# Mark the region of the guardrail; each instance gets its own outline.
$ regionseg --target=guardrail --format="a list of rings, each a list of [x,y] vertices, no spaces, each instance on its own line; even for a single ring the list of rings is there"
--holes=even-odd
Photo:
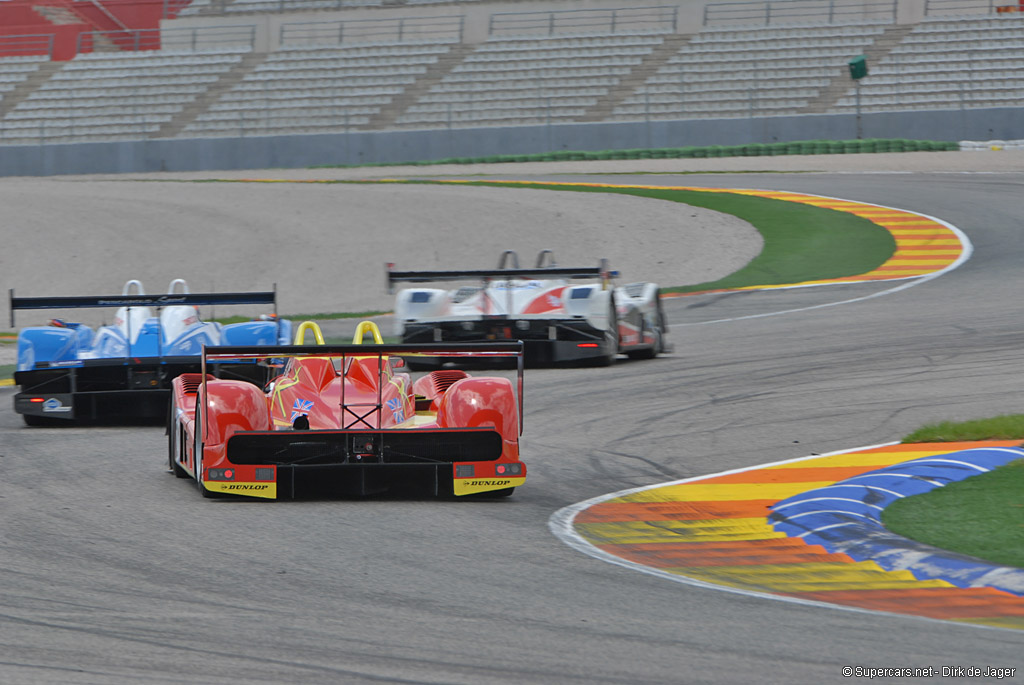
[[[55,34],[31,34],[29,35],[6,35],[0,36],[0,58],[6,57],[30,55],[35,56],[44,56],[52,60],[55,38]]]
[[[78,53],[98,52],[143,51],[157,50],[191,52],[221,48],[232,48],[253,49],[255,42],[256,25],[247,26],[221,26],[162,29],[136,29],[125,31],[104,31],[84,32],[79,34],[76,48]]]
[[[822,23],[829,24],[862,21],[896,22],[897,1],[865,2],[861,0],[752,0],[739,2],[711,3],[704,7],[703,26],[754,25],[769,25],[775,23]]]
[[[621,33],[632,32],[671,33],[677,31],[679,6],[652,6],[621,9],[590,9],[492,14],[489,21],[488,36],[517,35],[551,35],[569,33]]]
[[[1024,12],[1024,4],[1018,0],[925,0],[925,16],[946,16],[953,15],[962,16],[981,15]]]
[[[407,17],[334,21],[328,22],[304,22],[286,23],[281,26],[279,40],[281,45],[332,45],[346,43],[426,41],[433,42],[462,42],[465,20],[463,15],[428,17]]]

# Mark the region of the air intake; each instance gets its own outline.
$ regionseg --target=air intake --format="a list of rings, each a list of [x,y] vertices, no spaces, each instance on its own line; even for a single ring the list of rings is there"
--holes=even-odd
[[[182,387],[186,395],[196,395],[202,382],[202,377],[198,374],[182,375]],[[209,378],[213,378],[211,375]]]
[[[440,395],[458,380],[469,376],[465,371],[457,370],[443,370],[431,372],[430,376],[435,390],[436,395]]]

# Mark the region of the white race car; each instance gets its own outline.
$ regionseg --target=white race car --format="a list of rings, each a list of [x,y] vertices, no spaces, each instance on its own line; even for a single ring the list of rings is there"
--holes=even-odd
[[[417,283],[470,280],[478,283],[449,290],[430,288],[405,288],[397,293],[395,308],[395,333],[404,343],[461,342],[492,340],[523,340],[527,361],[536,364],[578,363],[611,364],[620,352],[632,358],[651,358],[668,349],[666,339],[667,327],[657,284],[642,281],[614,287],[612,280],[618,273],[610,270],[605,259],[596,267],[558,267],[550,250],[541,251],[533,268],[520,269],[516,252],[505,250],[495,270],[435,271],[395,271],[393,263],[386,265],[389,293],[397,282]]]

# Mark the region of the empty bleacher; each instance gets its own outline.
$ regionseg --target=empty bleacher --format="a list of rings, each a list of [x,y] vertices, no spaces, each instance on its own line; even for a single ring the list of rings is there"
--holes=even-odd
[[[398,127],[480,126],[547,123],[578,120],[661,44],[665,36],[655,33],[528,37],[491,39],[479,46],[395,120]]]
[[[126,52],[110,47],[51,64],[42,57],[0,57],[0,144],[160,138],[191,138],[411,129],[849,113],[857,108],[858,93],[846,69],[851,56],[867,54],[871,73],[859,83],[860,109],[866,112],[1024,105],[1024,14],[930,17],[914,25],[894,23],[893,17],[782,25],[704,27],[691,35],[679,32],[675,13],[659,7],[596,13],[525,12],[492,17],[489,38],[473,44],[463,39],[464,18],[456,15],[405,20],[392,12],[386,19],[282,24],[279,43],[270,52],[256,51],[255,27],[219,27],[212,33],[165,33],[161,49]],[[228,5],[250,6],[258,0],[236,0]],[[560,25],[587,16],[587,23]]]
[[[182,129],[182,135],[191,137],[229,134],[252,135],[334,132],[366,127],[381,110],[414,83],[451,50],[451,42],[374,44],[288,48],[271,54]]]
[[[241,60],[244,53],[238,48],[197,52],[115,52],[87,53],[69,61],[17,104],[0,119],[0,139],[8,143],[60,142],[90,140],[114,140],[152,137],[188,103],[196,98]]]
[[[16,56],[2,58],[0,72],[0,104],[2,104],[5,94],[10,93],[23,83],[34,73],[38,71],[41,65],[49,61],[45,56]]]
[[[696,35],[640,86],[613,109],[610,119],[625,120],[642,118],[657,119],[790,115],[800,113],[836,78],[841,75],[850,56],[865,52],[888,27],[886,23],[869,23],[827,26],[764,27],[744,30],[726,29],[707,30]]]
[[[1019,106],[1024,102],[1024,14],[1009,13],[985,17],[947,17],[924,20],[916,26],[885,56],[870,68],[870,74],[859,86],[860,109],[863,113],[917,109],[950,109]],[[837,113],[856,111],[858,96],[855,86],[851,84],[830,110]]]

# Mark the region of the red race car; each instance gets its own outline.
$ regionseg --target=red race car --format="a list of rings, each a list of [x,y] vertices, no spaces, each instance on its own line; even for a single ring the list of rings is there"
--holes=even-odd
[[[508,495],[526,480],[526,466],[518,458],[522,422],[523,353],[521,343],[450,343],[385,345],[374,323],[361,322],[351,345],[325,345],[317,324],[305,321],[297,332],[294,346],[223,346],[203,348],[201,373],[183,374],[174,380],[168,425],[169,465],[175,476],[194,478],[203,496],[237,495],[273,499],[306,495],[366,495],[412,489],[434,495]],[[517,383],[506,377],[474,377],[461,370],[439,369],[413,380],[404,370],[406,357],[457,358],[516,358]],[[230,362],[265,366],[269,381],[264,387],[242,380],[216,378],[207,371],[215,362],[220,369]],[[319,345],[303,345],[305,334],[313,331]],[[373,334],[374,344],[362,344],[366,333]]]

